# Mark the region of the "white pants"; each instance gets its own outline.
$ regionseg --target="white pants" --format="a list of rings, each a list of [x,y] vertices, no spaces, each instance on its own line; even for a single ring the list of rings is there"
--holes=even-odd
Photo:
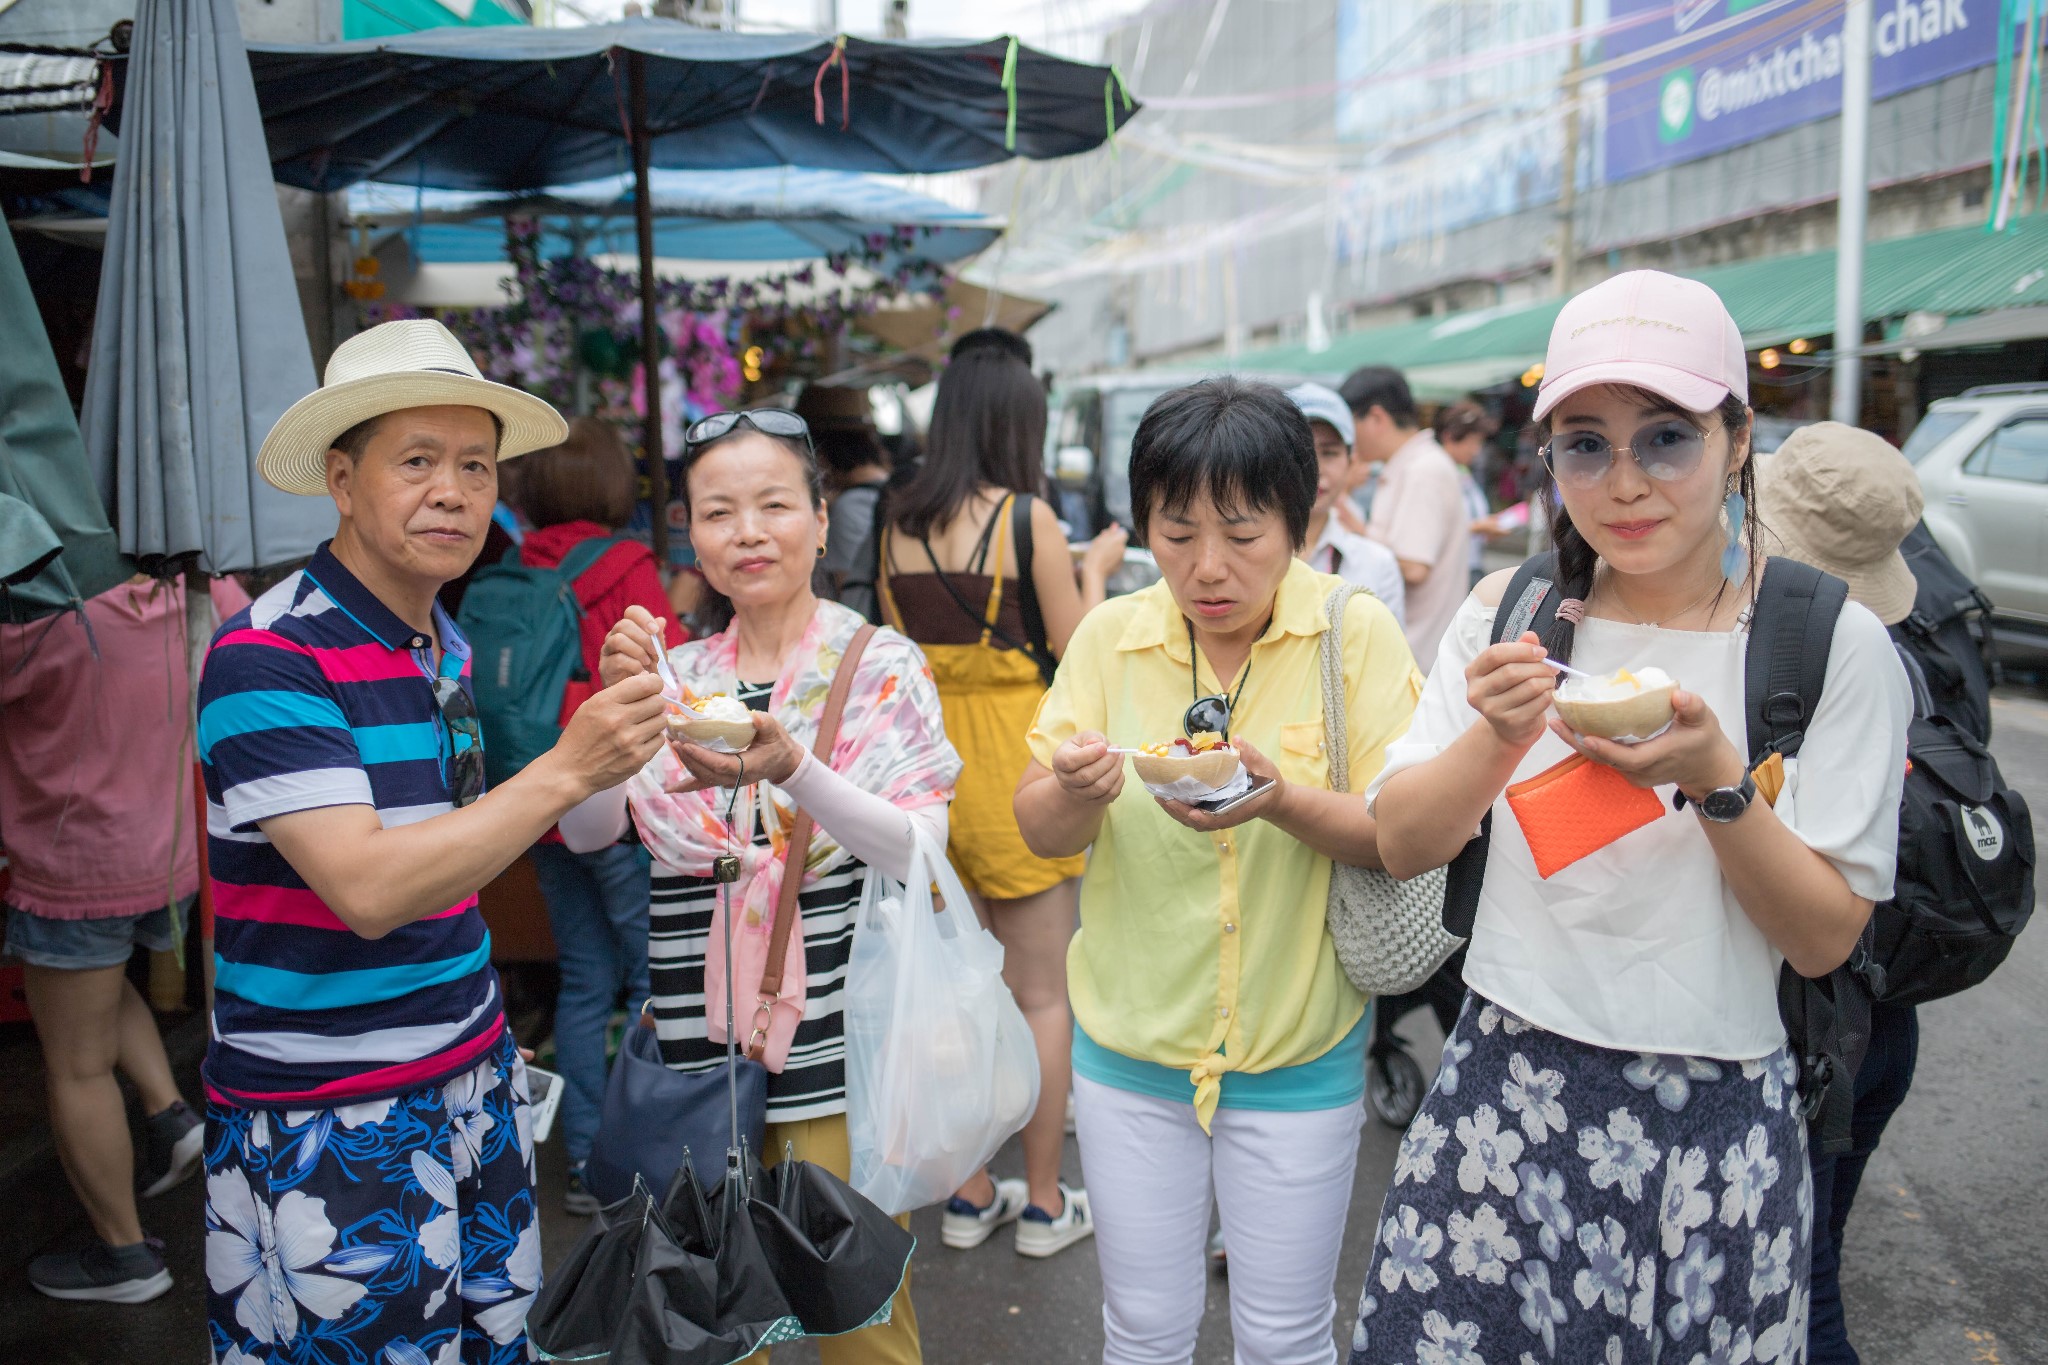
[[[1213,1189],[1228,1252],[1230,1304],[1236,1365],[1331,1365],[1337,1358],[1333,1334],[1334,1278],[1352,1190],[1363,1105],[1305,1113],[1218,1109],[1208,1136],[1198,1126],[1192,1106],[1104,1086],[1077,1075],[1073,1082],[1080,1151],[1093,1212],[1104,1297],[1104,1365],[1190,1365],[1206,1299],[1206,1247]]]

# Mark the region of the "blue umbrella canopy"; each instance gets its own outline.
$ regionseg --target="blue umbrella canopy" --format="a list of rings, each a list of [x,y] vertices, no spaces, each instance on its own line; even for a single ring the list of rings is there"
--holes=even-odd
[[[779,167],[736,171],[652,171],[650,181],[656,255],[674,259],[738,261],[797,260],[858,251],[875,240],[899,246],[878,269],[892,271],[898,257],[944,264],[978,253],[1000,236],[1001,223],[861,173]],[[396,184],[364,183],[349,191],[349,215],[377,226],[405,226],[417,259],[426,262],[491,262],[505,258],[505,218],[514,214],[539,220],[543,258],[635,251],[635,200],[630,173],[532,194],[510,196],[474,191],[429,190]]]
[[[277,179],[310,190],[334,191],[369,178],[455,189],[522,190],[584,182],[616,171],[619,149],[640,125],[628,87],[635,68],[644,73],[644,117],[650,165],[672,169],[726,169],[786,165],[888,172],[937,172],[988,165],[1017,156],[1040,159],[1086,151],[1100,144],[1136,110],[1112,69],[1060,59],[1014,41],[900,40],[725,32],[644,18],[581,28],[436,29],[399,37],[315,45],[250,45],[249,58]]]

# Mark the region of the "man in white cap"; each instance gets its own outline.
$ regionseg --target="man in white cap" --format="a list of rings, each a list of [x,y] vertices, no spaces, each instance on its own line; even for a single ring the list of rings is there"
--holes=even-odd
[[[259,454],[260,473],[280,490],[334,499],[339,527],[308,563],[225,624],[212,642],[201,683],[199,724],[216,918],[216,996],[207,1059],[207,1265],[213,1358],[262,1361],[307,1334],[346,1338],[351,1360],[525,1360],[524,1318],[541,1281],[529,1100],[523,1063],[509,1033],[476,893],[579,801],[634,774],[662,743],[660,683],[649,675],[601,692],[575,714],[554,749],[487,794],[467,645],[434,594],[477,556],[496,500],[498,462],[562,441],[564,421],[541,399],[487,381],[445,326],[424,320],[387,323],[348,340],[331,357],[324,386],[280,417]]]
[[[1398,623],[1404,621],[1406,587],[1400,564],[1393,551],[1375,541],[1347,530],[1334,512],[1351,488],[1356,460],[1353,448],[1354,421],[1350,408],[1338,393],[1318,383],[1300,383],[1286,392],[1308,419],[1318,459],[1319,479],[1302,558],[1318,572],[1335,574],[1368,590],[1390,610]]]

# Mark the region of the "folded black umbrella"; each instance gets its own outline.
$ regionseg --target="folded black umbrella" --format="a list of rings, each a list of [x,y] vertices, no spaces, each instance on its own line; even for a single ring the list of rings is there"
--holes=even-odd
[[[593,1214],[584,1234],[561,1265],[546,1279],[527,1317],[528,1337],[546,1360],[593,1361],[608,1358],[634,1289],[641,1245],[659,1213],[644,1186],[636,1182],[630,1195]]]
[[[868,1199],[823,1167],[789,1158],[756,1176],[748,1203],[752,1227],[806,1335],[838,1335],[882,1320],[907,1270],[916,1239]]]

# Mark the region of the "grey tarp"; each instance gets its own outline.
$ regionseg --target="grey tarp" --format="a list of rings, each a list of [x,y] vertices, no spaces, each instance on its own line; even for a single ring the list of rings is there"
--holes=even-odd
[[[76,420],[10,231],[0,229],[0,497],[19,500],[0,512],[0,559],[39,559],[40,521],[63,544],[63,556],[24,584],[10,585],[0,597],[0,618],[23,623],[104,592],[133,573],[135,567],[121,556],[104,508],[85,464]],[[0,575],[17,566],[0,562]]]
[[[316,381],[234,0],[140,0],[127,74],[121,155],[114,172],[104,265],[82,420],[87,458],[124,549],[155,571],[196,552],[200,569],[218,573],[275,565],[308,554],[336,523],[330,501],[278,493],[255,474],[256,452],[274,420]]]

